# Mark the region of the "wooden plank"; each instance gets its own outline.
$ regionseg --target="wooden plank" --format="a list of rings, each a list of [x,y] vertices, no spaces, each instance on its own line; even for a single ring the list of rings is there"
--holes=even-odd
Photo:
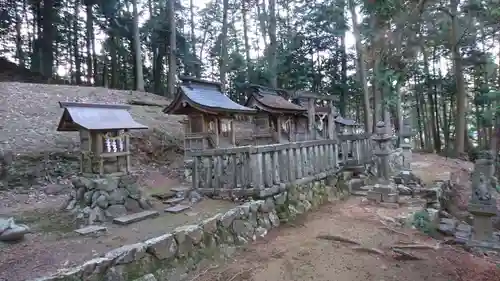
[[[300,148],[295,150],[296,158],[295,164],[296,166],[296,172],[297,178],[295,179],[301,179],[303,176],[303,170],[302,153],[302,148],[301,150]]]
[[[273,165],[273,169],[272,173],[273,179],[272,181],[274,185],[278,185],[280,182],[280,168],[279,161],[280,153],[277,151],[275,151],[272,156]]]
[[[289,163],[287,167],[288,169],[288,182],[291,182],[296,179],[296,156],[295,149],[293,148],[289,148],[288,150],[287,148],[288,158],[288,163]]]
[[[120,217],[113,219],[113,223],[121,225],[126,225],[141,221],[146,219],[153,218],[159,216],[159,213],[156,211],[144,211],[142,212],[136,213]]]
[[[223,160],[221,156],[215,156],[214,159],[215,170],[214,179],[214,183],[213,188],[214,190],[222,188],[221,179],[222,175],[222,171],[223,167],[222,168],[223,162]]]
[[[251,161],[252,179],[253,187],[256,188],[262,188],[264,183],[263,182],[263,174],[262,176],[263,171],[262,158],[262,154],[260,153],[256,153],[251,155]]]
[[[273,168],[273,164],[272,160],[271,153],[264,153],[264,164],[265,168],[264,171],[265,187],[271,187],[273,184],[273,172],[274,174]]]

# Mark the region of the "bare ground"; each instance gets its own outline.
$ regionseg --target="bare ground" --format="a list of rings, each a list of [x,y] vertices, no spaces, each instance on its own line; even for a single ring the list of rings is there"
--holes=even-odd
[[[248,246],[237,254],[230,263],[215,263],[207,266],[192,274],[187,280],[194,281],[278,281],[282,280],[299,281],[309,280],[320,281],[340,280],[345,281],[357,281],[361,280],[374,281],[420,281],[424,280],[441,281],[493,281],[500,280],[500,257],[490,252],[490,257],[474,255],[457,246],[446,245],[442,239],[429,237],[409,227],[399,227],[394,224],[398,217],[406,217],[408,213],[416,211],[410,207],[395,210],[381,208],[364,204],[360,198],[352,198],[347,201],[324,206],[319,210],[303,217],[298,221],[270,233],[264,240]],[[468,200],[470,185],[467,172],[472,168],[472,163],[442,157],[430,154],[414,154],[413,171],[429,184],[438,179],[447,177],[452,173],[457,175],[462,184],[459,190],[462,204]],[[434,246],[426,249],[403,250],[421,260],[398,260],[399,256],[390,250],[391,246],[409,243]],[[362,251],[347,243],[318,239],[318,235],[335,235],[354,240],[362,245]]]
[[[59,196],[37,201],[20,201],[8,208],[0,208],[0,217],[14,216],[17,222],[22,222],[32,227],[33,233],[26,236],[25,240],[16,244],[0,244],[0,280],[19,281],[39,277],[54,272],[60,268],[78,265],[89,259],[99,256],[111,250],[126,244],[131,244],[168,233],[178,226],[195,223],[219,213],[224,212],[235,206],[232,202],[217,200],[204,199],[185,212],[174,214],[164,213],[163,209],[167,207],[160,202],[153,201],[154,209],[160,212],[160,217],[146,220],[126,226],[121,226],[109,224],[107,233],[99,236],[80,236],[74,232],[75,227],[72,216],[66,212],[58,210],[64,201],[64,196]],[[158,173],[149,177],[149,184],[145,189],[145,194],[163,193],[174,187],[179,186],[178,182],[167,178]]]
[[[411,240],[408,236],[385,231],[381,220],[409,212],[412,209],[381,209],[360,204],[358,197],[345,202],[327,206],[295,223],[295,227],[289,227],[271,233],[265,241],[249,247],[242,253],[238,255],[233,263],[193,275],[200,274],[195,280],[218,280],[233,281],[237,280],[276,281],[288,279],[300,281],[312,279],[317,280],[392,280],[396,278],[413,281],[431,279],[436,281],[465,280],[449,277],[460,273],[453,272],[464,266],[458,267],[452,264],[469,263],[478,263],[475,267],[490,269],[490,264],[483,259],[477,259],[462,251],[444,246],[438,250],[417,250],[415,254],[423,257],[424,261],[410,262],[396,262],[389,255],[383,256],[358,252],[341,244],[317,240],[316,236],[320,234],[330,234],[341,235],[352,238],[369,247],[379,248],[389,253],[386,247],[400,240],[408,240],[436,244],[437,242],[407,229],[398,230],[412,234]],[[232,203],[205,199],[183,214],[171,215],[164,214],[158,218],[141,222],[124,227],[110,226],[108,234],[100,237],[80,237],[73,234],[74,228],[68,215],[57,211],[54,207],[61,203],[64,197],[48,197],[41,201],[31,200],[26,194],[27,201],[19,200],[9,208],[0,208],[0,213],[18,214],[18,218],[33,226],[36,232],[28,236],[23,243],[2,246],[0,258],[0,280],[18,281],[52,272],[61,267],[75,265],[119,246],[140,241],[165,233],[179,225],[196,222],[203,218],[232,207]],[[428,182],[453,172],[464,171],[469,163],[457,160],[446,159],[435,155],[425,155],[414,154],[414,171]],[[162,192],[179,183],[158,173],[151,173],[145,182],[145,193]],[[163,207],[158,201],[155,206],[160,212]],[[493,279],[469,279],[489,281]],[[449,251],[460,253],[451,255]],[[445,269],[445,265],[451,268]]]
[[[237,254],[232,261],[224,264],[211,264],[192,274],[187,280],[194,281],[279,281],[283,280],[296,281],[312,280],[317,281],[330,281],[334,280],[351,281],[365,280],[370,281],[420,281],[424,280],[441,281],[493,281],[500,280],[500,270],[496,263],[483,257],[477,257],[457,247],[438,244],[438,240],[432,239],[410,229],[396,229],[399,233],[386,230],[387,221],[381,218],[396,217],[409,211],[402,208],[397,210],[380,209],[372,206],[361,205],[359,198],[352,198],[345,202],[324,206],[319,210],[304,217],[290,225],[269,233],[265,240],[248,246]],[[405,245],[409,243],[432,246],[426,249],[403,249],[408,253],[421,260],[399,260],[400,256],[392,252],[389,248],[395,245]],[[351,239],[361,244],[361,250],[348,243],[318,239],[319,235],[331,235]],[[440,248],[434,249],[434,245]]]

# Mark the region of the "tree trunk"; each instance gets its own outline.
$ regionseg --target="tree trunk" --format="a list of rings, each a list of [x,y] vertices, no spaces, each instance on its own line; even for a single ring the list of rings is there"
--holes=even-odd
[[[242,3],[242,10],[243,30],[244,38],[246,66],[247,76],[247,81],[250,82],[251,80],[251,64],[250,51],[250,47],[248,33],[248,25],[247,20],[248,4],[249,6],[248,0],[243,0]]]
[[[175,88],[177,67],[176,46],[176,30],[175,7],[175,0],[168,0],[168,6],[167,8],[169,25],[170,29],[169,38],[169,57],[168,59],[169,65],[167,81],[167,91],[166,95],[169,97],[173,97],[175,94]]]
[[[197,43],[195,32],[195,28],[194,13],[195,15],[194,9],[194,5],[193,0],[190,0],[190,22],[191,36],[192,52],[193,62],[192,62],[195,75],[195,77],[200,78],[201,76],[201,68],[197,61],[196,60],[196,41]]]
[[[458,35],[459,29],[457,14],[459,0],[451,0],[451,17],[452,23],[450,40],[452,57],[454,64],[454,73],[456,81],[457,93],[457,106],[456,123],[455,152],[459,155],[465,153],[465,143],[466,121],[466,101],[465,84],[462,64],[462,60]]]
[[[262,0],[262,10],[258,0],[257,1],[257,14],[259,21],[260,31],[262,35],[264,43],[265,48],[267,48],[268,44],[267,39],[267,17],[266,0]]]
[[[355,11],[356,5],[354,0],[348,0],[348,4],[351,15],[354,37],[355,35],[356,47],[357,61],[357,65],[359,83],[362,85],[363,93],[364,122],[365,132],[370,133],[372,132],[372,124],[370,108],[370,103],[369,90],[366,78],[367,77],[366,70],[366,63],[364,58],[364,54],[363,47],[361,43],[361,36],[359,26],[357,20],[357,15]]]
[[[16,36],[16,55],[20,67],[23,68],[25,67],[25,62],[24,53],[22,48],[23,44],[21,32],[21,29],[22,21],[18,7],[16,3],[15,12],[15,16],[16,24],[15,22]]]
[[[429,109],[428,111],[430,119],[429,121],[430,125],[430,130],[432,134],[433,143],[432,147],[432,151],[439,151],[439,145],[440,147],[439,138],[439,133],[436,128],[437,118],[435,114],[435,103],[432,95],[433,91],[430,79],[431,79],[430,74],[429,65],[428,54],[424,46],[422,49],[424,67],[424,71],[426,88],[427,97],[429,105]]]
[[[142,60],[141,42],[140,41],[139,26],[138,19],[139,17],[137,4],[137,0],[132,0],[133,12],[133,38],[135,53],[135,66],[136,74],[135,72],[136,80],[135,78],[136,83],[135,88],[138,91],[144,91],[144,80]]]
[[[78,23],[78,19],[77,15],[79,15],[80,9],[80,0],[75,0],[75,7],[74,11],[75,13],[75,17],[73,23],[73,30],[74,34],[73,39],[73,48],[74,54],[73,54],[75,62],[75,72],[74,74],[75,78],[75,82],[78,86],[82,84],[81,60],[79,47],[78,40],[78,32],[79,28]]]
[[[228,19],[229,1],[227,0],[223,0],[223,17],[222,22],[221,45],[221,49],[219,61],[219,69],[220,81],[222,85],[223,89],[225,89],[226,85],[226,78],[227,50],[227,46],[228,24]]]
[[[269,51],[269,57],[268,57],[270,72],[270,85],[274,88],[278,88],[277,79],[277,64],[276,60],[277,52],[276,26],[276,0],[269,0],[269,12],[270,16],[269,29],[269,36],[270,40]]]
[[[87,65],[87,83],[88,85],[92,85],[93,70],[92,61],[92,45],[91,41],[93,36],[93,19],[92,4],[88,4],[86,7],[86,51],[87,55],[86,59]]]
[[[54,0],[44,0],[43,9],[43,18],[42,22],[43,28],[42,53],[42,74],[50,80],[52,76],[53,72],[53,50],[54,32],[54,28],[55,24],[53,18],[54,10],[53,12]]]

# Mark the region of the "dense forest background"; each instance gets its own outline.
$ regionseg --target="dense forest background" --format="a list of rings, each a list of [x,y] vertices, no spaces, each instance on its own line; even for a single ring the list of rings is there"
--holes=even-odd
[[[418,146],[424,150],[460,155],[478,148],[497,148],[497,112],[500,83],[500,0],[328,0],[314,1],[292,0],[162,0],[2,0],[0,4],[0,56],[50,80],[74,84],[153,92],[171,98],[179,75],[188,75],[222,82],[227,93],[235,100],[240,100],[238,85],[248,82],[286,89],[311,91],[321,95],[337,95],[339,99],[337,106],[341,114],[360,121],[368,132],[372,131],[374,122],[380,120],[391,121],[396,130],[400,129],[403,119],[411,119],[418,133]]]

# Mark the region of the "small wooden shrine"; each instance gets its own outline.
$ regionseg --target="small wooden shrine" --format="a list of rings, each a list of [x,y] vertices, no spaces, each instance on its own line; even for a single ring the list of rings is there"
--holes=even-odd
[[[338,98],[334,96],[321,96],[313,93],[301,91],[296,91],[291,96],[293,103],[306,107],[307,105],[307,115],[308,129],[305,138],[310,140],[319,139],[330,139],[335,138],[336,133],[335,126],[335,122],[333,122],[338,115],[334,106],[333,103]],[[327,104],[325,107],[317,104]]]
[[[297,135],[303,132],[307,129],[307,119],[303,116],[307,113],[307,109],[299,105],[296,105],[280,95],[281,90],[266,87],[258,85],[247,85],[244,89],[247,99],[245,106],[257,109],[258,112],[254,119],[255,127],[254,139],[257,144],[263,144],[259,140],[266,139],[270,139],[272,143],[280,143],[297,141]]]
[[[337,115],[335,119],[336,124],[337,132],[342,135],[350,135],[358,133],[356,130],[362,126],[354,120],[345,118],[339,115]]]
[[[229,147],[236,146],[236,138],[234,122],[238,115],[252,115],[256,113],[255,109],[249,108],[241,105],[233,101],[222,92],[222,88],[220,83],[213,82],[189,77],[182,77],[174,99],[171,104],[162,111],[167,114],[178,115],[187,115],[187,119],[184,124],[185,140],[184,147],[186,151],[191,150],[200,150],[214,148]]]
[[[131,169],[130,158],[130,145],[129,130],[136,129],[147,129],[148,127],[139,123],[134,120],[128,111],[131,107],[127,105],[103,104],[80,103],[74,102],[59,102],[60,106],[64,111],[58,126],[57,131],[68,132],[79,132],[81,157],[80,168],[80,172],[86,174],[97,174],[101,175],[108,174],[117,175],[129,173]]]

